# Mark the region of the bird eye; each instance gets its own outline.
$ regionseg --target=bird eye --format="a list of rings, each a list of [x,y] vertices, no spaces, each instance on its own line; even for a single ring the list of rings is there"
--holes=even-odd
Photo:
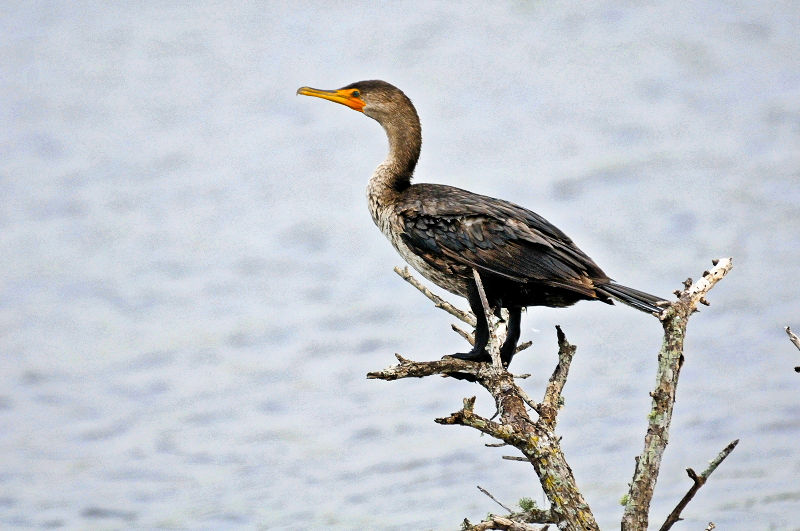
[[[354,90],[351,94],[352,97],[360,97],[360,91],[356,90]]]

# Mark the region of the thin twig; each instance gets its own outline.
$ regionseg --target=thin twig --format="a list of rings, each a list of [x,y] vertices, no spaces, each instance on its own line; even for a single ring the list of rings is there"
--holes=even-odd
[[[497,338],[497,333],[494,326],[492,326],[492,310],[489,304],[480,275],[476,268],[472,268],[473,274],[484,312],[487,325],[489,330],[490,340],[487,346],[494,366],[498,368],[502,368],[502,363],[499,350],[499,342]]]
[[[513,444],[516,440],[515,434],[508,428],[498,423],[474,413],[475,396],[464,399],[462,409],[446,417],[433,419],[436,423],[444,425],[463,425],[475,428],[482,432]]]
[[[700,488],[705,484],[708,478],[721,463],[733,450],[740,441],[737,439],[728,444],[709,464],[709,466],[698,476],[694,470],[688,467],[687,473],[693,481],[692,486],[669,515],[659,531],[668,531],[674,524],[680,520],[680,514],[686,506],[692,499]]]
[[[695,282],[690,282],[685,291],[681,296],[681,299],[688,298],[688,300],[682,301],[690,306],[691,311],[695,311],[697,304],[701,303],[705,305],[709,305],[708,301],[704,297],[713,287],[718,282],[732,269],[732,258],[716,259],[713,269],[704,271],[703,276]],[[662,321],[668,317],[667,312],[662,312]],[[674,308],[675,303],[672,303],[668,308]]]
[[[533,342],[531,341],[527,341],[522,343],[518,344],[515,350],[515,354],[527,349],[531,346],[532,346]]]
[[[800,348],[800,339],[797,335],[792,332],[790,327],[786,325],[785,330],[791,341],[799,350]]]
[[[519,391],[521,397],[526,404],[539,414],[540,414],[541,404],[534,402],[524,390],[520,388]]]
[[[513,511],[494,497],[493,495],[479,485],[477,485],[477,487],[480,491],[491,499],[499,505],[504,509],[510,513],[514,512]]]
[[[461,310],[432,292],[415,278],[411,273],[408,267],[401,268],[396,266],[394,270],[399,276],[413,286],[434,303],[435,307],[439,308],[443,310],[471,326],[476,326],[477,321],[472,313]]]
[[[799,350],[800,348],[800,338],[795,334],[791,330],[789,326],[785,326],[785,330],[791,341]],[[797,372],[800,372],[800,366],[797,366],[793,369]]]
[[[512,461],[516,461],[529,462],[529,459],[525,457],[515,456],[502,456],[502,459]]]
[[[451,324],[452,330],[462,337],[472,346],[474,346],[475,342],[473,334],[470,333],[462,329],[455,324]]]
[[[537,410],[542,420],[552,427],[555,427],[557,414],[562,400],[562,393],[568,374],[570,365],[576,351],[577,347],[570,345],[560,327],[557,324],[556,328],[559,347],[558,355],[559,361],[551,376],[542,402]]]

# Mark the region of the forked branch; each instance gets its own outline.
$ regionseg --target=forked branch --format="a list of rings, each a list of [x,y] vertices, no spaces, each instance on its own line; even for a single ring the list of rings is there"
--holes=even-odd
[[[710,475],[733,450],[740,441],[737,439],[728,444],[710,463],[708,467],[699,475],[690,467],[686,471],[693,482],[692,486],[684,497],[680,501],[667,518],[663,525],[660,527],[659,531],[668,531],[672,525],[680,520],[680,514],[699,490],[706,482]]]

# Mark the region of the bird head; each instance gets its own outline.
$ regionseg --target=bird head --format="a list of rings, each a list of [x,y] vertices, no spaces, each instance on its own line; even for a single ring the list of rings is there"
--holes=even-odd
[[[381,122],[384,117],[401,111],[401,107],[407,108],[411,103],[402,91],[396,87],[384,81],[376,80],[370,80],[356,82],[336,90],[322,90],[309,87],[302,87],[297,90],[297,94],[317,97],[345,105],[368,116]]]

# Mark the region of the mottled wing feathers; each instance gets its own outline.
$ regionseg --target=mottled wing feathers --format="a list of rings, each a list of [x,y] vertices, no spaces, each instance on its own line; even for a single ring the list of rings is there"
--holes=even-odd
[[[404,224],[403,241],[428,262],[444,255],[457,265],[472,267],[522,283],[532,282],[567,288],[591,296],[595,294],[592,280],[607,278],[600,268],[573,243],[565,234],[538,215],[512,203],[474,194],[460,189],[442,185],[420,184],[407,189],[402,200],[396,204],[396,212]],[[435,267],[441,267],[442,263],[430,263]]]

